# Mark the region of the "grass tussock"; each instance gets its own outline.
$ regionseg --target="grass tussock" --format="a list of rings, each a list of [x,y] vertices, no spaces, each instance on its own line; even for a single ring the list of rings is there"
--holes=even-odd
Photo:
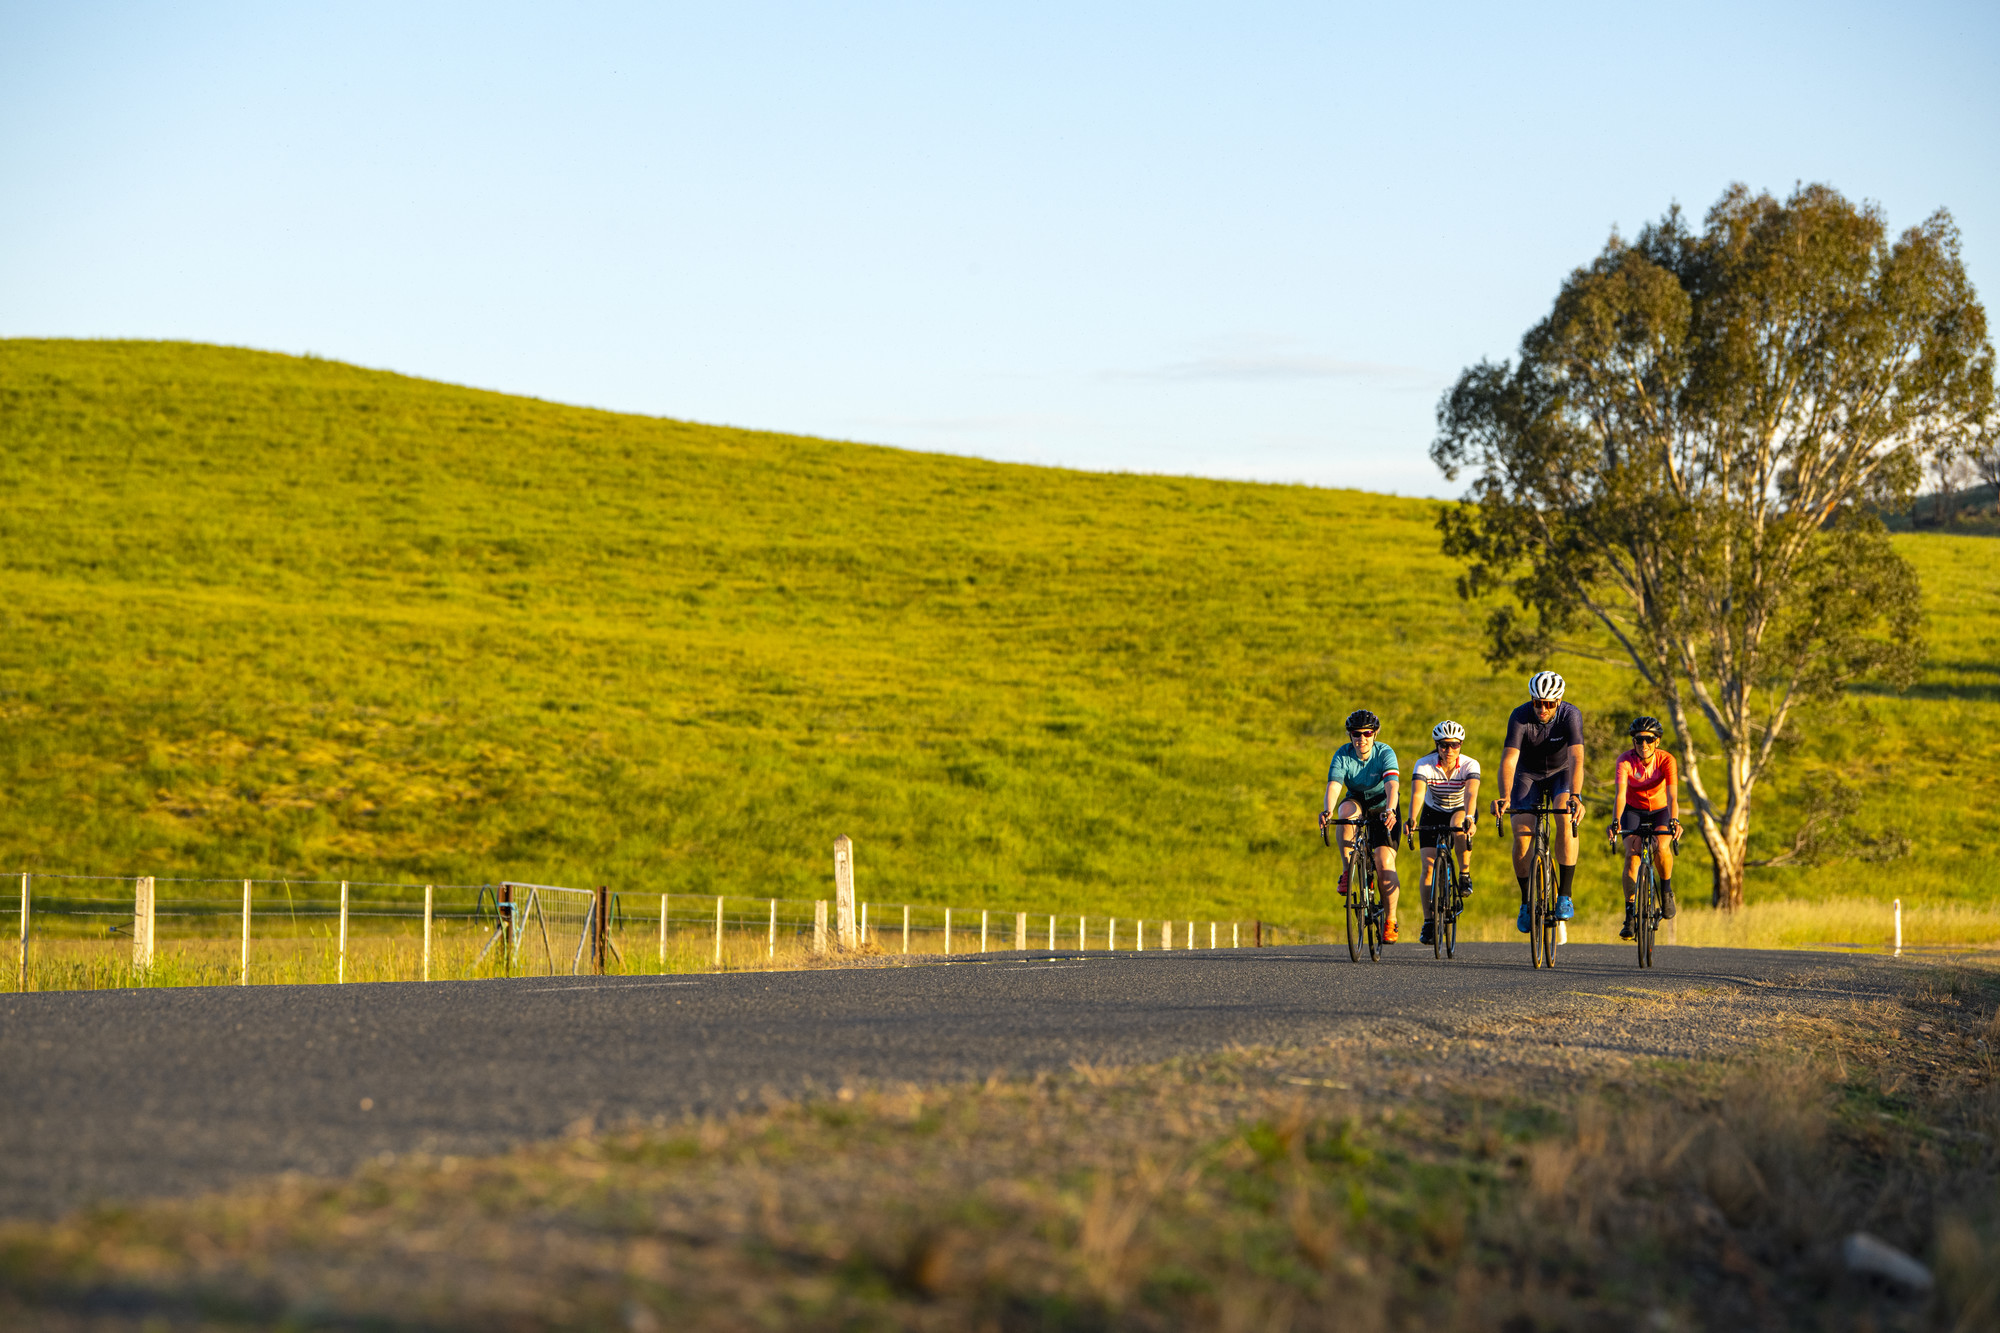
[[[1669,1064],[1607,1055],[1614,1022],[1692,1020],[1675,997],[1638,997],[1621,1019],[1575,1020],[1558,1050],[1534,1027],[1414,1041],[1405,1033],[1318,1051],[1246,1051],[1143,1069],[1077,1068],[1065,1076],[946,1089],[858,1089],[726,1120],[593,1133],[496,1159],[382,1162],[338,1183],[288,1180],[206,1200],[98,1210],[56,1225],[0,1231],[0,1313],[48,1328],[257,1325],[686,1328],[791,1327],[1214,1329],[1986,1329],[2000,1318],[2000,1083],[1992,1052],[2000,1039],[1992,973],[1959,969],[1923,974],[1902,999],[1782,1014],[1782,1035],[1716,1060]],[[1855,1229],[1872,1232],[1932,1265],[1935,1291],[1909,1292],[1844,1270],[1839,1243]]]

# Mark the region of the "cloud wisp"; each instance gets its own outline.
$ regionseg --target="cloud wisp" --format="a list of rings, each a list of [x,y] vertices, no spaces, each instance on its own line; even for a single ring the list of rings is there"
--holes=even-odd
[[[1198,383],[1269,383],[1349,380],[1407,387],[1431,387],[1445,382],[1437,373],[1413,367],[1294,353],[1250,353],[1213,355],[1176,362],[1148,370],[1107,371],[1102,374],[1103,379]]]

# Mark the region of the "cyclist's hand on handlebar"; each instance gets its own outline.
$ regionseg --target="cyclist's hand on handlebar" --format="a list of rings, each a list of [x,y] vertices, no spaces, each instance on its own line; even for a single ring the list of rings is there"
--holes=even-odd
[[[1330,810],[1323,809],[1318,816],[1319,824],[1322,830],[1326,828],[1333,816]]]

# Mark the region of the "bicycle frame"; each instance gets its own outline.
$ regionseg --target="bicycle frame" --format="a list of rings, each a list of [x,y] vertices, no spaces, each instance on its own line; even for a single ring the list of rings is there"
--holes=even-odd
[[[1357,818],[1333,818],[1322,830],[1323,842],[1330,844],[1327,829],[1336,826],[1357,826],[1359,831],[1347,851],[1345,863],[1348,874],[1348,892],[1344,908],[1350,960],[1360,961],[1360,947],[1365,943],[1370,961],[1379,961],[1386,908],[1376,887],[1376,873],[1373,855],[1375,848],[1367,828],[1368,821],[1365,815]]]
[[[1554,966],[1560,923],[1554,918],[1557,881],[1549,823],[1550,817],[1558,814],[1573,818],[1570,809],[1559,809],[1544,802],[1532,807],[1508,807],[1508,815],[1528,815],[1534,817],[1534,830],[1531,843],[1529,939],[1532,965],[1537,968]]]

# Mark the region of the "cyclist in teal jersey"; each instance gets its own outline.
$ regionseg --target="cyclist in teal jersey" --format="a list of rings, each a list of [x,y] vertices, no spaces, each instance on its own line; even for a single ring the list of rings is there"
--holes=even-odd
[[[1396,943],[1396,906],[1400,883],[1395,868],[1395,826],[1399,777],[1397,756],[1390,746],[1374,741],[1380,719],[1366,709],[1351,713],[1345,723],[1350,742],[1336,750],[1329,767],[1325,805],[1319,819],[1323,830],[1333,818],[1357,819],[1364,816],[1385,906],[1383,943]],[[1356,834],[1356,825],[1341,825],[1337,827],[1343,867],[1338,890],[1344,896],[1349,890],[1346,859]]]

